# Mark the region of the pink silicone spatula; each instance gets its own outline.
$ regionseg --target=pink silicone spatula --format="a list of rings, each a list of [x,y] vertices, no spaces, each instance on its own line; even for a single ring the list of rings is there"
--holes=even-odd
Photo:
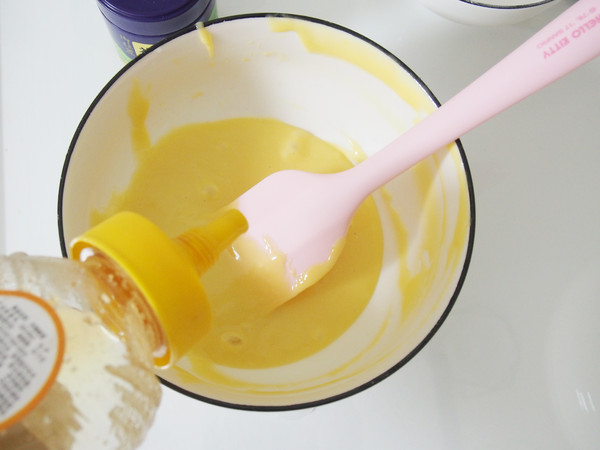
[[[290,298],[281,298],[281,304],[318,280],[306,276],[308,270],[318,265],[333,265],[339,252],[332,250],[345,236],[352,218],[357,208],[369,194],[412,166],[483,122],[596,57],[600,54],[600,0],[580,0],[557,18],[434,112],[377,153],[351,169],[337,173],[324,175],[292,170],[281,171],[269,176],[250,189],[239,198],[236,206],[248,220],[249,230],[242,238],[250,238],[267,252],[286,256],[285,266],[290,284]]]

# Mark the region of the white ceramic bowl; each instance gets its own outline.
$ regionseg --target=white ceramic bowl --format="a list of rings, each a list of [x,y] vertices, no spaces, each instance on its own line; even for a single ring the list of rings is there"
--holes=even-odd
[[[128,96],[135,79],[147,87],[150,109],[146,124],[153,141],[178,125],[237,117],[273,117],[305,130],[350,152],[358,146],[369,156],[436,107],[436,100],[419,78],[398,59],[368,39],[335,25],[304,17],[262,14],[219,19],[205,25],[214,43],[214,56],[210,57],[195,28],[186,29],[126,66],[105,87],[91,105],[77,129],[65,161],[59,196],[59,224],[62,249],[66,255],[67,242],[90,227],[90,211],[103,208],[113,193],[126,187],[135,166],[130,136],[131,128],[127,113]],[[452,308],[465,277],[473,243],[474,223],[473,189],[464,153],[458,141],[443,149],[422,163],[430,175],[425,185],[417,181],[412,169],[386,185],[393,205],[406,228],[408,247],[402,259],[399,255],[392,221],[382,201],[378,203],[384,230],[384,266],[372,300],[354,324],[330,346],[305,359],[277,368],[256,370],[221,370],[252,389],[210,383],[186,383],[169,372],[161,374],[165,384],[193,397],[218,404],[247,409],[274,410],[313,406],[349,396],[382,380],[404,365],[427,343]],[[403,317],[402,294],[398,288],[398,275],[401,265],[411,273],[431,267],[431,280],[410,316]],[[439,237],[434,248],[424,248],[424,229],[435,229]],[[425,198],[436,214],[426,213]]]
[[[433,11],[442,16],[457,22],[475,25],[504,25],[516,23],[529,19],[539,14],[548,8],[558,3],[559,0],[472,0],[421,0],[419,1]]]

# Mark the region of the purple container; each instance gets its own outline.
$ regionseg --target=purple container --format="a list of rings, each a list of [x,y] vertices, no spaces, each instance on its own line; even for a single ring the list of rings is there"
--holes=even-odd
[[[97,0],[98,6],[105,19],[112,37],[123,60],[127,62],[139,55],[148,48],[166,37],[192,24],[216,18],[216,0]]]

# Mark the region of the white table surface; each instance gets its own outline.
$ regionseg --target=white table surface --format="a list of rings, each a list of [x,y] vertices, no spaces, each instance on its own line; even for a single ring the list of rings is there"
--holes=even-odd
[[[600,448],[600,177],[600,62],[599,58],[475,130],[462,139],[470,163],[476,194],[476,240],[471,266],[462,293],[449,318],[425,349],[397,373],[366,391],[345,400],[308,410],[269,413],[238,411],[202,403],[165,389],[163,402],[142,449],[431,449],[531,449]],[[60,255],[56,215],[59,177],[67,147],[82,115],[104,84],[122,67],[94,0],[0,0],[1,114],[0,126],[2,189],[0,200],[0,250],[5,253],[23,251],[33,254]],[[287,12],[319,17],[356,30],[387,48],[414,70],[443,102],[573,2],[566,0],[530,21],[511,26],[481,27],[458,24],[436,16],[415,0],[217,0],[220,16],[249,12]]]

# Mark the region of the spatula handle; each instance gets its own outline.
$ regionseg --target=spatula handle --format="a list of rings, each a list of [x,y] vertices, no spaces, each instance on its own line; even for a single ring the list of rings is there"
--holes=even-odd
[[[521,100],[600,55],[600,0],[580,0],[468,86],[430,115],[387,146],[355,168],[364,170],[360,177],[369,193],[442,147]]]

